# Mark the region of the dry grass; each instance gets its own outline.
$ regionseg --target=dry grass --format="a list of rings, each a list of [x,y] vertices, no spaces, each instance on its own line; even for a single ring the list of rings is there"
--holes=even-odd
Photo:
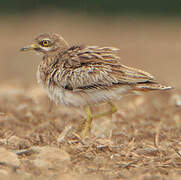
[[[181,159],[181,155],[180,151],[181,147],[181,135],[180,137],[181,127],[180,121],[181,115],[180,106],[181,96],[178,92],[169,94],[166,92],[161,94],[157,93],[144,96],[125,97],[122,101],[116,103],[119,110],[111,119],[109,117],[94,121],[92,133],[89,138],[81,139],[73,134],[73,130],[69,131],[62,136],[66,128],[70,126],[75,129],[83,118],[79,111],[77,111],[54,105],[50,113],[48,110],[48,101],[47,97],[39,87],[27,88],[20,86],[15,88],[5,84],[1,86],[0,93],[0,141],[1,147],[4,147],[17,153],[21,163],[20,167],[16,170],[17,176],[29,174],[33,177],[39,175],[43,177],[52,175],[56,176],[64,174],[77,176],[94,175],[99,179],[109,178],[112,179],[161,179],[161,177],[171,177],[174,175],[180,177]],[[65,150],[70,156],[71,160],[62,170],[55,167],[48,169],[41,169],[32,164],[32,160],[36,158],[34,152],[37,146],[45,146],[56,147]],[[102,104],[100,109],[105,108]]]
[[[180,21],[155,21],[151,20],[145,21],[137,21],[123,18],[111,20],[93,19],[80,18],[62,15],[47,17],[37,15],[33,17],[15,18],[2,18],[3,26],[0,30],[0,36],[1,40],[0,47],[0,78],[1,82],[0,87],[0,146],[6,148],[8,152],[12,151],[20,162],[19,166],[7,162],[3,162],[0,158],[0,179],[37,179],[66,179],[64,180],[93,179],[97,180],[116,179],[151,180],[170,179],[181,179],[181,92],[177,91],[148,93],[148,95],[124,97],[121,101],[115,102],[119,110],[111,117],[106,117],[93,122],[91,136],[85,139],[81,139],[73,132],[84,117],[82,113],[81,109],[72,109],[54,105],[50,111],[48,97],[41,88],[36,85],[35,80],[35,73],[39,58],[34,55],[22,55],[17,50],[28,43],[37,33],[50,31],[53,32],[61,32],[69,42],[81,42],[91,44],[110,45],[119,47],[123,58],[122,63],[145,69],[150,72],[167,81],[179,89],[180,85],[180,78],[179,74],[181,53],[180,52],[181,45],[180,32]],[[66,158],[66,163],[52,163],[50,167],[48,162],[41,161],[43,157],[39,153],[43,147],[54,147],[67,153]],[[105,104],[91,108],[94,112],[98,112],[103,109],[109,108]],[[47,156],[50,156],[50,160],[57,155],[52,149]]]

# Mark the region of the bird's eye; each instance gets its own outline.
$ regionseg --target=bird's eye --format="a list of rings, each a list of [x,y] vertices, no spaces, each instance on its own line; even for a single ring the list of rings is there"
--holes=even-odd
[[[51,41],[45,40],[44,40],[40,42],[40,45],[44,47],[49,47],[51,45]]]

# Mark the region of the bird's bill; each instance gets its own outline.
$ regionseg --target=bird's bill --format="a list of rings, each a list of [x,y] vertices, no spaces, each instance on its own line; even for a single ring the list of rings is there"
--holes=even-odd
[[[20,49],[20,51],[31,51],[36,49],[37,48],[39,47],[35,44],[30,44],[32,45],[26,46]]]

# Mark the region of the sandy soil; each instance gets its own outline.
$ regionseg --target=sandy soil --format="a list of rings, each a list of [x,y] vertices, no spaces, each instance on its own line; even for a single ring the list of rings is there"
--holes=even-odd
[[[113,18],[95,18],[66,15],[62,14],[49,15],[38,14],[22,17],[1,17],[2,26],[0,30],[0,123],[0,179],[59,179],[71,180],[84,179],[93,179],[97,180],[114,179],[155,180],[166,179],[181,179],[181,103],[180,78],[181,38],[180,34],[181,24],[179,19],[141,19],[121,17]],[[85,140],[73,133],[85,116],[80,109],[74,109],[53,105],[50,110],[49,100],[46,94],[36,83],[35,76],[37,67],[41,58],[33,54],[20,54],[19,49],[32,41],[35,36],[42,32],[60,32],[70,44],[77,43],[115,46],[120,48],[120,55],[124,64],[144,69],[157,76],[159,81],[173,86],[177,89],[169,92],[157,92],[136,96],[127,96],[120,101],[114,102],[119,110],[111,117],[105,117],[93,122],[91,134]],[[107,109],[107,105],[92,107],[93,112],[100,112]]]

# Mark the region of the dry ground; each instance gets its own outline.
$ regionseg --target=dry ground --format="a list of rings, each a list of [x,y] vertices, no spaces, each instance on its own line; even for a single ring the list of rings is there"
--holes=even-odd
[[[181,105],[180,78],[181,38],[180,34],[181,24],[179,19],[140,20],[129,18],[92,18],[59,14],[49,16],[36,14],[34,16],[18,17],[1,17],[2,27],[0,31],[0,112],[0,179],[4,180],[9,179],[63,179],[67,180],[88,179],[103,180],[108,179],[129,179],[140,180],[181,179]],[[123,63],[147,70],[157,76],[159,80],[175,86],[176,90],[168,92],[156,92],[145,95],[124,97],[121,101],[115,102],[119,111],[111,117],[107,117],[94,121],[90,137],[81,139],[73,133],[84,116],[81,109],[72,109],[54,105],[50,110],[49,101],[44,91],[35,83],[35,73],[40,57],[30,54],[19,54],[18,49],[29,43],[36,34],[47,31],[60,32],[70,42],[106,45],[119,47]],[[95,113],[108,108],[105,104],[91,108]]]

